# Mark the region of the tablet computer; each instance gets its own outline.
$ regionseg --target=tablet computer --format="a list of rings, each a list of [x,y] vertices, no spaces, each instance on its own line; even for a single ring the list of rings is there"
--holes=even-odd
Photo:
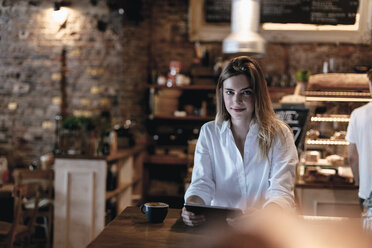
[[[195,214],[199,215],[200,214],[204,215],[208,220],[210,218],[219,219],[233,218],[243,214],[242,210],[237,208],[222,207],[218,206],[203,205],[186,203],[184,205],[187,211],[192,212]]]

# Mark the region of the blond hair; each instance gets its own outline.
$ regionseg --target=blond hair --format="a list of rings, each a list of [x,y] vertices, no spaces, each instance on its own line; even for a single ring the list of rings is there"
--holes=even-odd
[[[253,58],[246,56],[241,56],[233,59],[229,62],[223,70],[218,80],[216,91],[217,110],[215,122],[218,123],[222,123],[223,121],[230,120],[231,117],[226,108],[223,97],[223,84],[225,80],[231,77],[239,75],[245,75],[252,88],[253,92],[255,109],[253,113],[252,120],[258,124],[259,131],[258,132],[258,141],[261,154],[261,158],[265,156],[267,157],[276,135],[281,133],[280,138],[284,138],[282,128],[285,124],[277,118],[273,109],[266,82],[261,68],[258,62]]]

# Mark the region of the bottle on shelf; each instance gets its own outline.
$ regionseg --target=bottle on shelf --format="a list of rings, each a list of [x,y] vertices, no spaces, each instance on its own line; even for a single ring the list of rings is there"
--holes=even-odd
[[[115,164],[113,164],[109,166],[107,173],[106,189],[107,191],[111,191],[117,188],[117,165]]]
[[[181,63],[180,61],[171,61],[170,63],[169,72],[168,74],[166,86],[169,87],[175,86],[176,84],[176,79],[178,74],[180,73],[182,64]]]
[[[100,122],[98,126],[98,129],[100,133],[99,139],[96,152],[96,155],[109,155],[110,153],[110,131],[111,115],[109,111],[105,110],[101,112],[100,117]]]
[[[116,217],[117,207],[117,199],[114,197],[111,198],[106,201],[106,203],[105,224],[107,225],[108,223]]]
[[[104,155],[109,155],[110,153],[110,132],[106,132],[104,135],[101,151],[101,154]]]
[[[38,167],[38,162],[35,160],[31,162],[29,166],[29,170],[34,170],[38,169],[39,165]]]

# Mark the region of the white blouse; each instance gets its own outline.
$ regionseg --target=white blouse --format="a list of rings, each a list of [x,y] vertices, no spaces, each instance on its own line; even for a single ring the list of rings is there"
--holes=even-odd
[[[292,132],[283,124],[283,132],[286,138],[281,141],[277,135],[268,154],[268,160],[265,156],[261,160],[257,138],[258,134],[258,125],[253,123],[247,135],[244,146],[244,157],[243,159],[235,143],[229,121],[225,121],[221,124],[216,124],[213,120],[202,126],[196,147],[194,159],[194,166],[192,176],[192,181],[185,195],[185,200],[192,195],[196,195],[202,198],[207,205],[230,207],[245,209],[252,207],[257,208],[262,208],[272,201],[284,208],[294,208],[294,190],[295,170],[298,160],[297,150],[295,146]]]

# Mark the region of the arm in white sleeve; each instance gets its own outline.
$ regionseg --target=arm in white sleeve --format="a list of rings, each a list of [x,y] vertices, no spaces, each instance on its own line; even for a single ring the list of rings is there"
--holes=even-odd
[[[202,198],[205,204],[210,205],[212,200],[215,193],[215,185],[214,174],[210,154],[211,145],[209,144],[210,140],[208,140],[207,135],[208,135],[202,126],[200,133],[197,143],[194,158],[194,165],[192,175],[192,180],[190,185],[185,194],[184,198],[186,203],[187,198],[193,195],[200,196],[198,197]]]
[[[291,209],[295,207],[294,200],[294,192],[295,176],[296,168],[298,161],[298,156],[293,137],[293,135],[288,128],[283,129],[284,136],[283,140],[276,136],[272,149],[271,171],[269,180],[270,184],[268,190],[266,194],[266,201],[264,207],[270,203],[274,203],[277,204],[284,209]]]
[[[357,138],[355,133],[356,121],[355,113],[354,110],[351,114],[349,123],[347,129],[346,137],[345,138],[349,143],[349,149],[348,160],[353,173],[354,178],[356,186],[357,185],[359,185],[359,155],[358,150],[356,145],[357,141]]]

